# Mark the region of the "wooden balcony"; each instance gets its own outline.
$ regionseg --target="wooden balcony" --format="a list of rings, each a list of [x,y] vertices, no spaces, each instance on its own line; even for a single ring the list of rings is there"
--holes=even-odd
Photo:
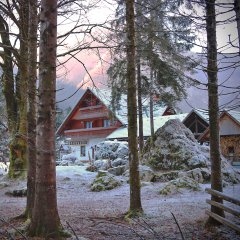
[[[109,115],[108,111],[103,111],[102,108],[98,108],[100,109],[89,109],[86,111],[85,109],[84,111],[80,110],[79,111],[73,118],[73,120],[78,120],[95,119],[104,118],[109,117]]]
[[[87,128],[78,129],[66,130],[63,132],[66,134],[71,133],[75,133],[90,132],[105,131],[114,129],[118,128],[115,126],[111,126],[107,127],[103,127]]]
[[[64,133],[65,136],[71,138],[71,142],[73,140],[78,140],[98,138],[104,138],[110,134],[115,130],[118,128],[115,126],[110,126],[108,127],[103,127],[87,128],[81,129],[65,130]]]

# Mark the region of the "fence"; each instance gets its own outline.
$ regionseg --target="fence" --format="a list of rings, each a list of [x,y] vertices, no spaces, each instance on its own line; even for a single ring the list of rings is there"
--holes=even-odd
[[[238,224],[232,221],[222,217],[208,210],[206,210],[206,212],[209,216],[213,218],[219,222],[228,226],[240,233],[240,221]],[[219,208],[233,215],[238,219],[236,220],[240,220],[240,211],[231,207],[225,205],[208,199],[207,198],[206,202],[211,205]],[[240,200],[232,197],[230,197],[223,193],[209,188],[207,188],[206,191],[208,193],[222,199],[238,206],[240,206]]]

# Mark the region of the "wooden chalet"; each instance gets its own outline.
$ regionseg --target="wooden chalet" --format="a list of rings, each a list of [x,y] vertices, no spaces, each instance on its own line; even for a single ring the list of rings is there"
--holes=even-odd
[[[75,153],[76,157],[81,160],[89,160],[94,158],[94,148],[96,144],[102,141],[110,134],[115,130],[122,126],[123,124],[120,120],[116,118],[112,112],[97,95],[94,91],[88,88],[82,96],[78,102],[64,121],[57,131],[57,134],[65,136],[67,143],[71,145],[72,149]]]
[[[65,142],[70,145],[75,156],[80,160],[89,160],[94,159],[94,153],[96,144],[107,139],[128,140],[127,125],[127,98],[124,94],[120,101],[120,108],[114,113],[110,110],[111,92],[107,90],[102,90],[90,89],[88,88],[75,106],[63,122],[57,131],[57,134],[65,137]],[[158,129],[158,123],[163,123],[159,120],[161,116],[170,117],[176,113],[173,108],[165,106],[156,106],[154,120],[155,128]],[[149,113],[146,112],[149,105],[147,101],[145,101],[144,112],[145,112],[143,120],[144,122],[144,136],[146,137],[150,136],[150,124]]]
[[[224,110],[220,115],[219,121],[220,133],[220,146],[222,154],[223,154],[226,158],[231,160],[233,164],[236,164],[240,162],[240,112],[229,110],[231,111]],[[209,128],[207,128],[204,132],[199,138],[198,140],[201,142],[208,142],[209,140]]]

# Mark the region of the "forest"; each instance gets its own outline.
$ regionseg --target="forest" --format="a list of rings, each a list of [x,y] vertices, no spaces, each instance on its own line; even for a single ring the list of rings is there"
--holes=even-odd
[[[0,239],[197,239],[238,239],[240,231],[240,172],[239,168],[240,156],[239,146],[240,138],[240,81],[232,81],[240,66],[240,0],[228,0],[222,1],[156,0],[4,0],[0,2],[0,216]],[[204,137],[208,139],[206,144],[200,141],[184,124],[184,116],[174,118],[178,103],[188,98],[189,87],[205,92],[207,105],[201,112],[207,115],[206,121],[207,127]],[[97,143],[91,149],[91,154],[84,148],[93,131],[105,131],[119,127],[127,127],[127,138]],[[73,92],[59,96],[64,90],[59,82],[67,88],[74,68],[78,68],[79,80]],[[71,101],[82,90],[83,96],[72,109],[61,109],[61,102]],[[111,91],[109,106],[96,95],[104,86]],[[80,152],[87,160],[81,161],[68,152],[75,140]],[[121,100],[125,95],[127,112],[117,119],[117,111],[122,110]],[[104,76],[99,80],[90,64],[99,66]],[[89,116],[95,116],[95,110],[102,121],[101,129]],[[154,111],[168,105],[165,115],[157,116]],[[227,145],[228,155],[223,154],[222,144]],[[205,76],[205,80],[196,77],[196,72],[200,72]],[[162,121],[161,127],[156,129],[157,117]],[[150,130],[149,135],[144,134],[147,124]],[[144,114],[148,111],[148,122],[144,121]],[[191,108],[196,110],[194,103],[190,101]],[[223,103],[222,98],[231,97]],[[63,158],[60,151],[66,151]],[[64,122],[72,120],[71,125]],[[66,160],[64,166],[62,158]]]

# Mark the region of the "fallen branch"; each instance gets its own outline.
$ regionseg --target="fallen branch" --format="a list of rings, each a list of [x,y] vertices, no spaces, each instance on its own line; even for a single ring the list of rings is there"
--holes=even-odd
[[[177,224],[179,230],[182,238],[182,240],[185,240],[184,236],[180,227],[180,225],[179,225],[177,220],[174,214],[171,212],[172,215],[174,219],[176,224]]]
[[[80,240],[79,239],[75,231],[69,223],[67,220],[66,223],[73,233],[76,238],[76,240]]]
[[[22,232],[16,228],[11,224],[2,218],[0,218],[1,221],[7,224],[9,225],[7,226],[9,226],[15,230],[26,240],[28,240],[26,236],[22,234]]]

